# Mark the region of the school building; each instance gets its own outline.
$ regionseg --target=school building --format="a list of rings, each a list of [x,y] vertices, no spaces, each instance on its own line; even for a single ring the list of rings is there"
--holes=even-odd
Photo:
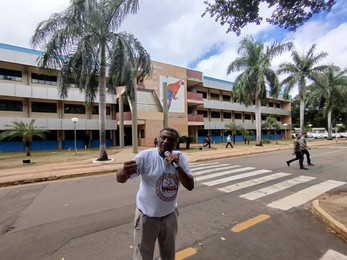
[[[213,142],[226,142],[225,123],[234,122],[255,132],[255,106],[246,106],[234,101],[231,96],[233,83],[228,81],[204,76],[202,72],[156,61],[152,61],[152,74],[137,84],[137,131],[138,135],[136,139],[139,146],[151,147],[166,119],[168,126],[177,129],[182,136],[194,136],[200,144],[206,134],[210,134]],[[66,99],[60,99],[58,93],[59,79],[56,72],[44,74],[39,69],[36,62],[42,52],[26,48],[0,43],[0,131],[6,130],[8,125],[12,125],[14,121],[22,121],[28,123],[35,118],[35,126],[50,130],[46,140],[34,139],[31,150],[56,150],[73,148],[75,144],[74,136],[76,132],[76,148],[93,147],[99,147],[98,96],[92,106],[86,106],[84,93],[76,87],[71,88]],[[117,94],[108,94],[106,100],[106,146],[119,146],[122,141],[126,147],[132,145],[132,114],[133,108],[122,87],[117,87]],[[276,99],[269,98],[262,108],[262,121],[268,116],[272,116],[276,118],[281,127],[273,138],[281,139],[286,134],[290,139],[291,133],[291,102],[280,97]],[[0,141],[0,152],[25,150],[21,139]],[[237,136],[237,140],[242,140],[242,136]],[[263,138],[267,138],[265,129]]]

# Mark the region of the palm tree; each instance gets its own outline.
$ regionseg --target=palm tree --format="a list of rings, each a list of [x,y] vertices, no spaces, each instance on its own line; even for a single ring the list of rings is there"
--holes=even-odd
[[[134,86],[138,79],[142,78],[149,74],[151,69],[149,55],[138,40],[131,34],[124,32],[116,33],[126,16],[130,13],[136,13],[139,7],[138,0],[74,0],[64,12],[54,14],[47,20],[41,22],[36,29],[31,41],[34,47],[40,45],[44,51],[39,60],[39,65],[46,69],[60,69],[58,76],[61,80],[59,86],[59,93],[61,98],[66,98],[72,82],[85,92],[86,103],[90,104],[96,97],[98,92],[99,104],[99,121],[100,139],[99,160],[107,160],[106,143],[106,89],[109,93],[114,94],[117,86],[126,86],[126,93],[130,99],[134,100]]]
[[[337,66],[331,65],[322,73],[317,73],[313,75],[314,83],[308,86],[308,90],[307,103],[315,107],[323,108],[327,116],[328,134],[328,139],[332,140],[332,112],[334,108],[346,107],[347,103],[347,69],[342,70]]]
[[[233,143],[235,146],[236,136],[238,132],[242,132],[244,128],[243,127],[242,125],[234,123],[235,122],[229,122],[231,123],[226,123],[225,125],[225,129],[227,129],[223,132],[231,132],[233,139]]]
[[[267,89],[269,89],[269,95],[272,97],[277,97],[280,89],[279,81],[275,72],[271,67],[271,60],[276,56],[287,50],[291,49],[293,44],[290,42],[275,42],[265,48],[264,43],[255,40],[250,36],[246,36],[240,43],[240,47],[238,48],[238,52],[241,56],[232,62],[228,67],[227,74],[233,72],[242,70],[243,71],[236,79],[232,91],[238,101],[243,103],[247,106],[252,105],[255,100],[256,140],[256,146],[262,146],[261,125],[261,103],[266,102],[267,96]]]
[[[6,139],[10,140],[17,137],[21,137],[25,146],[26,156],[30,156],[31,155],[30,150],[30,146],[32,142],[34,136],[36,136],[42,139],[46,138],[45,134],[50,132],[49,130],[43,129],[39,129],[38,127],[34,126],[35,120],[36,119],[32,119],[30,123],[25,123],[21,121],[19,122],[13,122],[13,125],[7,125],[5,126],[10,128],[6,130],[5,131],[0,133],[0,141]]]
[[[316,46],[314,43],[309,50],[305,55],[300,55],[295,49],[292,52],[293,63],[287,62],[280,65],[278,72],[280,74],[285,73],[290,75],[281,82],[282,87],[284,85],[284,97],[288,98],[289,94],[294,87],[298,85],[298,90],[300,102],[300,127],[301,133],[304,132],[304,116],[306,93],[306,84],[308,79],[313,81],[313,74],[317,72],[323,72],[327,65],[315,66],[317,63],[328,55],[326,52],[321,52],[316,55],[315,52]]]
[[[262,125],[262,127],[268,131],[269,135],[269,139],[271,139],[271,130],[276,130],[280,129],[280,126],[276,118],[272,116],[268,116],[265,121]]]

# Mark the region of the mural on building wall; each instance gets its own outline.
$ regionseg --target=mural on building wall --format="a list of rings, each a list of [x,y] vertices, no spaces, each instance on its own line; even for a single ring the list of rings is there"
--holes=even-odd
[[[180,79],[169,77],[164,76],[160,76],[160,86],[162,86],[164,82],[167,82],[167,100],[168,110],[169,112],[173,112],[184,113],[184,107],[185,109],[184,102],[184,81]],[[160,88],[161,96],[161,101],[163,101],[163,93],[162,88]]]

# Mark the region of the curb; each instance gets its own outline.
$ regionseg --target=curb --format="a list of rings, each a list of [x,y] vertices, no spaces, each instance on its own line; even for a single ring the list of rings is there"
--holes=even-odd
[[[319,204],[319,200],[317,199],[312,202],[312,207],[311,209],[312,213],[320,219],[345,240],[347,240],[347,228],[341,223],[336,220],[332,217],[325,211],[321,208]]]
[[[41,177],[18,180],[0,183],[0,188],[1,188],[20,185],[31,184],[41,182],[51,181],[76,178],[82,177],[93,176],[95,176],[103,174],[114,173],[119,170],[117,169],[111,169],[113,170],[108,170],[94,171],[78,173],[75,174],[55,175],[45,177]]]

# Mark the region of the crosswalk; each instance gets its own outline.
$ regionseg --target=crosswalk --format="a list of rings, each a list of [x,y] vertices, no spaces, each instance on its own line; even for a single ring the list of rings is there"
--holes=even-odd
[[[223,164],[218,162],[204,163],[197,163],[189,163],[189,165],[195,180],[207,186],[214,187],[218,190],[227,193],[239,191],[248,188],[254,189],[238,196],[241,198],[252,201],[264,198],[268,198],[275,194],[280,194],[285,191],[290,191],[292,187],[305,185],[307,187],[280,198],[265,205],[269,207],[285,211],[308,203],[323,194],[329,191],[345,184],[345,182],[333,180],[326,180],[318,183],[314,182],[316,178],[311,176],[301,175],[299,176],[284,172],[276,172],[266,169],[256,169],[253,167],[239,165]]]

